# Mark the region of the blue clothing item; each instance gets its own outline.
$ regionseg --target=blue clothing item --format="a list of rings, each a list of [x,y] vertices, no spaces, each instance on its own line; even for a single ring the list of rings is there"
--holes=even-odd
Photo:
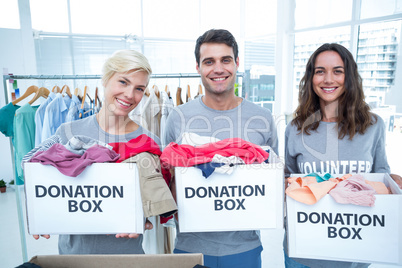
[[[66,94],[63,98],[64,101],[67,107],[68,108],[69,108],[72,101],[72,96],[71,98],[67,95]]]
[[[80,106],[78,108],[78,114],[77,119],[80,119],[88,117],[91,115],[91,109],[88,103],[86,102],[85,101],[83,109],[82,107],[81,109],[81,103]],[[81,117],[78,116],[81,114]]]
[[[332,175],[328,173],[324,174],[325,175],[321,177],[321,176],[316,173],[311,173],[305,176],[308,177],[315,177],[317,182],[321,182],[329,180],[328,179],[333,177]]]
[[[309,268],[309,267],[299,263],[294,260],[287,255],[285,249],[284,251],[284,259],[285,267],[288,268]]]
[[[214,169],[222,166],[226,164],[222,163],[206,162],[208,163],[197,164],[199,165],[194,165],[194,167],[198,168],[202,171],[202,175],[206,178],[207,178],[216,170]]]
[[[261,253],[264,247],[260,246],[256,248],[242,253],[230,255],[222,256],[215,256],[205,255],[203,256],[204,260],[204,266],[212,268],[262,268]],[[178,249],[174,249],[174,253],[190,253]]]
[[[36,124],[35,133],[35,146],[39,145],[42,141],[42,133],[44,117],[45,117],[46,108],[49,104],[56,96],[56,94],[52,92],[50,92],[47,99],[40,105],[35,114],[35,126]]]
[[[61,124],[65,122],[65,119],[68,112],[68,108],[65,103],[62,94],[57,93],[55,98],[47,105],[43,122],[43,127],[42,131],[41,142],[45,140],[54,135],[57,129]]]
[[[269,164],[269,157],[263,162]],[[269,154],[270,154],[270,149],[266,149],[268,150],[264,150]]]
[[[79,109],[81,105],[81,101],[79,99],[76,95],[72,95],[71,101],[68,112],[66,116],[65,122],[71,122],[76,120],[79,119]]]

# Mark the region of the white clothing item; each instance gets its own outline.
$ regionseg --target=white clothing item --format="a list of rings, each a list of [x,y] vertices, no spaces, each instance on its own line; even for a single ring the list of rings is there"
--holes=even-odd
[[[145,121],[145,118],[144,120],[144,124],[143,122],[141,114],[144,104],[147,102],[148,98],[148,96],[146,96],[145,93],[141,100],[138,104],[129,114],[129,118],[140,125],[147,129],[148,129],[147,126],[144,125]]]
[[[143,127],[159,137],[160,135],[160,119],[161,105],[159,99],[155,94],[155,90],[150,88],[150,95],[148,96],[144,95],[142,99],[135,109],[129,113],[130,119],[139,124]]]
[[[166,121],[169,114],[174,107],[174,105],[173,101],[168,95],[165,91],[161,91],[160,94],[160,100],[162,101],[161,112],[160,130],[160,134],[162,138],[164,136]],[[162,144],[162,148],[163,148],[168,144]]]
[[[181,137],[182,141],[181,144],[185,144],[193,146],[197,146],[209,143],[216,142],[220,141],[220,139],[208,136],[201,136],[197,134],[189,132],[184,132]]]
[[[214,172],[220,173],[222,174],[226,174],[230,175],[234,170],[235,169],[235,165],[244,164],[246,163],[239,157],[235,156],[225,157],[221,155],[217,154],[215,154],[211,161],[211,162],[216,163],[224,163],[225,165],[215,168]]]

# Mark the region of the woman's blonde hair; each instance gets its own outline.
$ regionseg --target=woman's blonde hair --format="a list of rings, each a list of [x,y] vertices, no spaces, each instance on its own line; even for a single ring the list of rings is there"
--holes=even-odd
[[[116,73],[123,73],[131,71],[138,72],[142,71],[147,73],[149,76],[153,73],[150,65],[146,57],[141,53],[137,51],[127,49],[129,50],[121,50],[114,52],[112,56],[107,59],[103,66],[102,71],[103,74],[102,79],[102,84],[105,86],[113,75]]]

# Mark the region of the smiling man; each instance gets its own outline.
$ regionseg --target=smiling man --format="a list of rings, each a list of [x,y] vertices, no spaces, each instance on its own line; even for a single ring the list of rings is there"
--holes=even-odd
[[[197,134],[189,137],[197,137],[191,140],[192,145],[205,143],[230,138],[239,138],[261,146],[270,146],[277,154],[277,134],[274,120],[270,111],[235,95],[234,86],[239,63],[237,42],[231,33],[226,30],[219,30],[213,29],[206,32],[196,40],[195,55],[197,64],[196,68],[201,77],[205,90],[205,95],[175,108],[169,115],[166,125],[166,130],[163,140],[164,146],[171,142],[182,143],[184,132],[188,143],[188,133]],[[260,239],[257,231],[215,232],[181,233],[177,222],[177,234],[174,253],[183,253],[187,252],[204,254],[204,265],[211,267],[261,267],[261,254],[262,248]]]

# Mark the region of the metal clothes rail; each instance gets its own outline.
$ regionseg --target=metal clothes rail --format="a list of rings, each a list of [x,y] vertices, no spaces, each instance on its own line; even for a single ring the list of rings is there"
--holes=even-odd
[[[9,97],[11,93],[9,89],[10,84],[9,81],[12,80],[78,80],[97,79],[101,79],[102,75],[16,75],[10,74],[8,75],[3,75],[3,79],[5,102],[6,106],[10,102]],[[13,177],[15,182],[16,192],[17,211],[19,223],[19,227],[23,262],[28,262],[28,257],[27,248],[25,232],[25,224],[21,200],[21,196],[20,192],[19,185],[17,185],[16,168],[14,149],[11,136],[9,139],[12,158]],[[151,79],[166,78],[200,78],[200,75],[197,73],[169,73],[165,74],[155,74],[151,75]],[[237,73],[236,76],[244,78],[244,73]]]

